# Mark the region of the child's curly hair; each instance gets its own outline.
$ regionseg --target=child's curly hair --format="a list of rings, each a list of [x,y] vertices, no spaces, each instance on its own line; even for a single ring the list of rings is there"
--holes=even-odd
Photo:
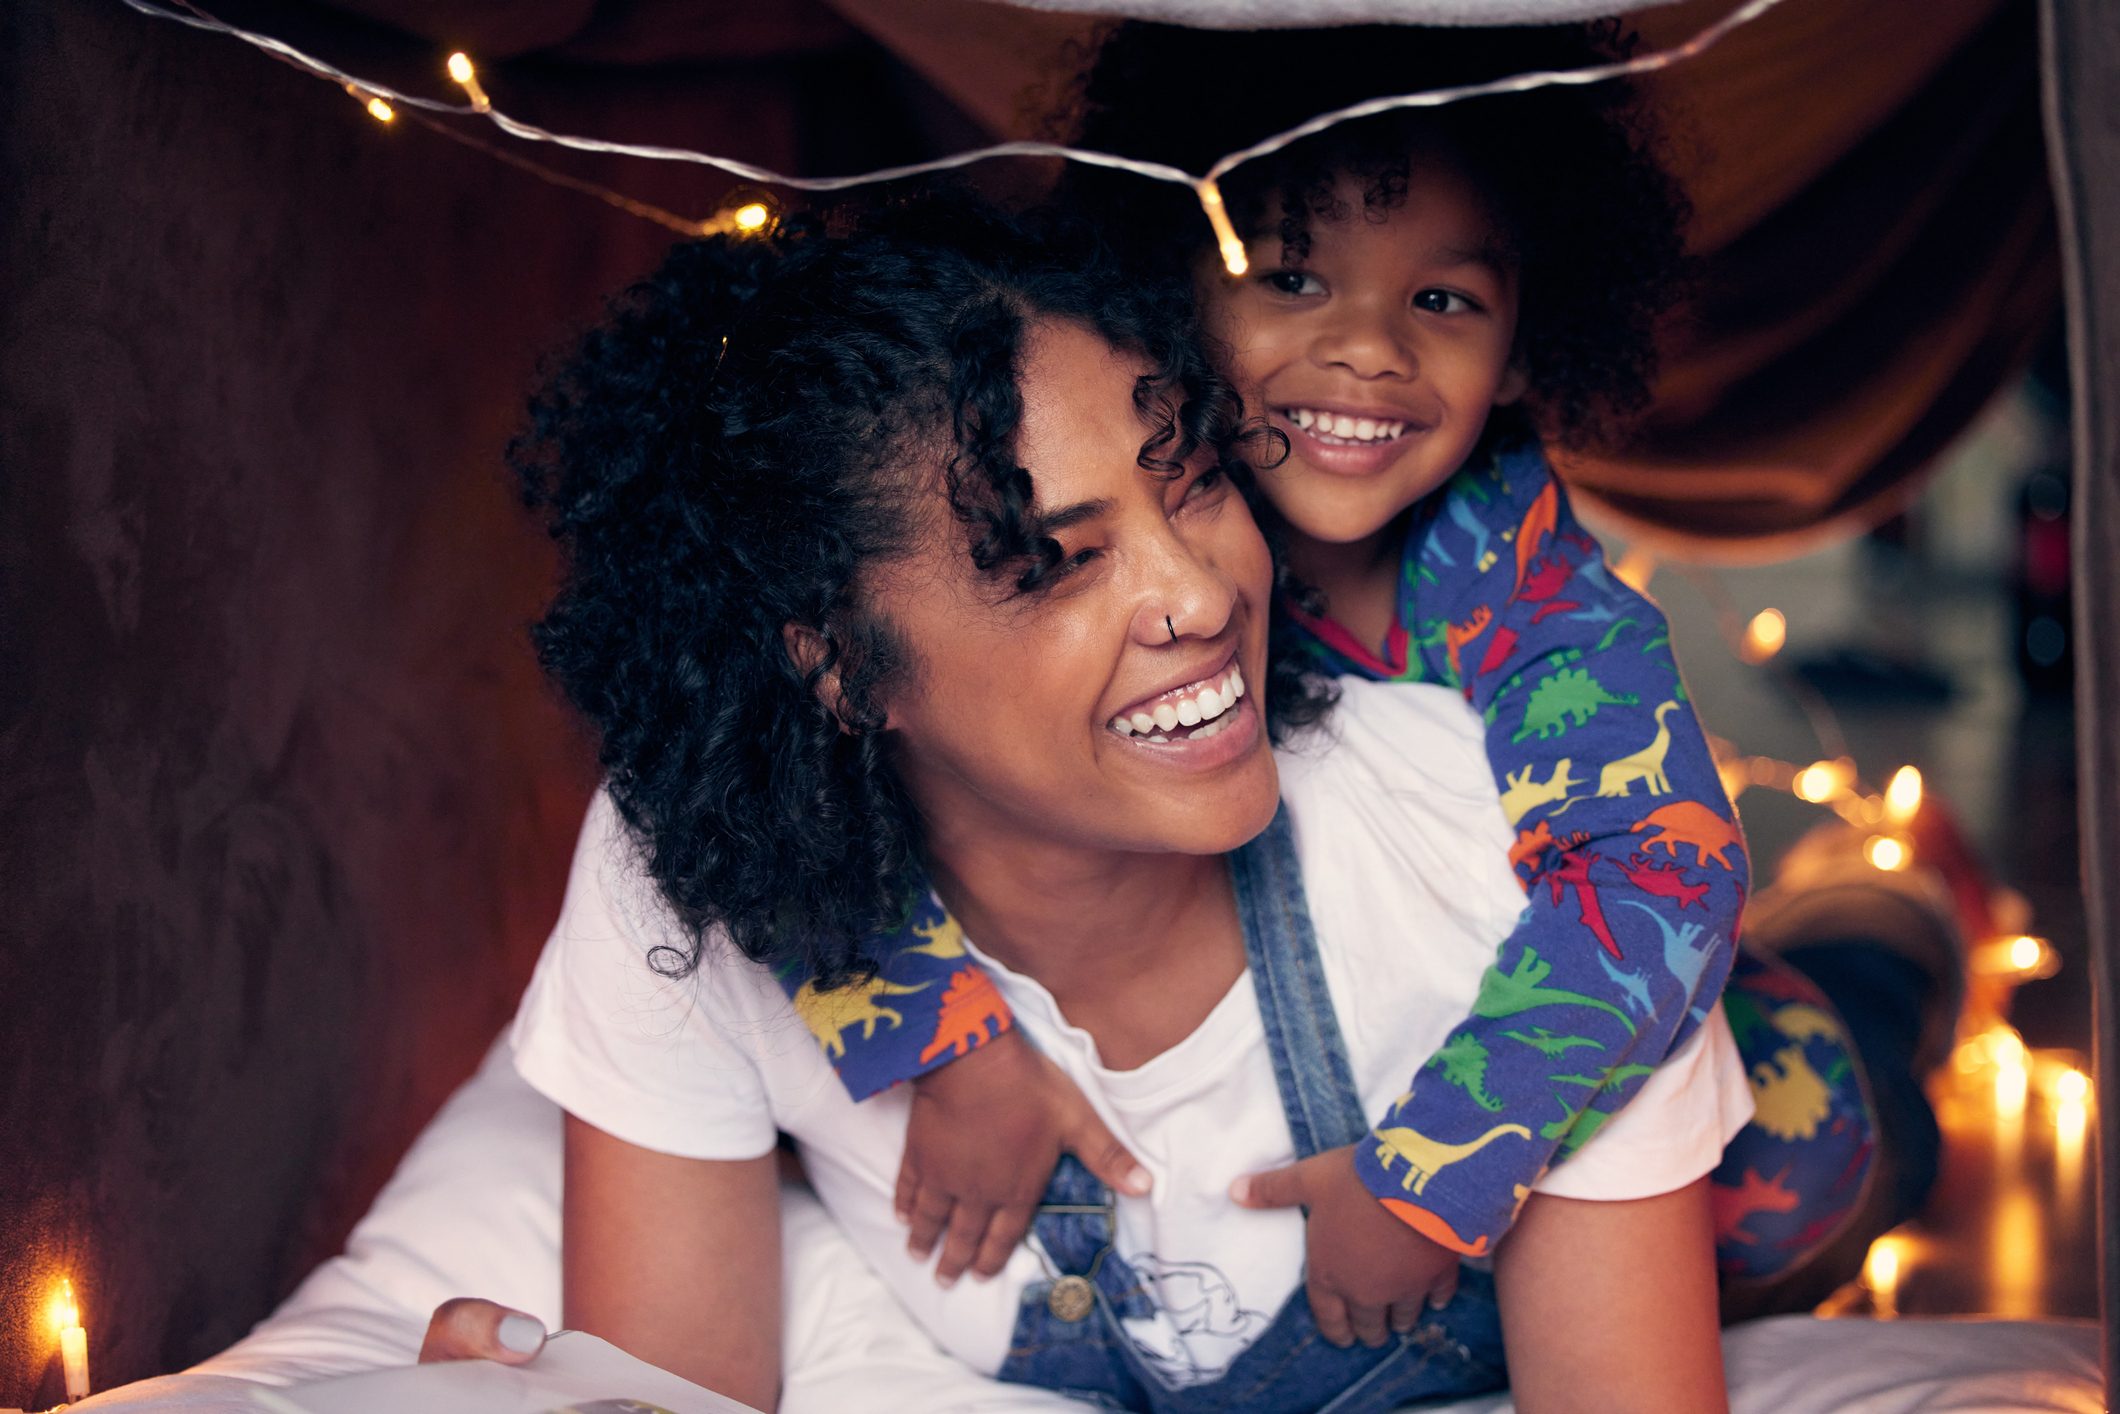
[[[1060,218],[1012,219],[955,194],[886,207],[849,232],[801,218],[766,236],[688,241],[618,300],[539,391],[509,458],[564,554],[563,586],[534,635],[542,663],[598,732],[607,788],[687,939],[655,960],[674,975],[696,966],[703,932],[718,927],[753,960],[796,963],[827,987],[872,968],[863,943],[901,922],[922,881],[916,813],[894,773],[882,732],[884,691],[919,666],[891,628],[863,608],[863,571],[914,549],[919,500],[940,486],[965,530],[965,552],[1003,593],[1036,593],[1061,554],[1040,526],[1030,475],[1013,453],[1023,407],[1016,374],[1026,327],[1040,317],[1077,320],[1146,363],[1133,398],[1146,430],[1139,463],[1160,475],[1209,454],[1241,479],[1242,404],[1195,341],[1183,286],[1121,276],[1090,234]],[[1284,728],[1317,718],[1326,695],[1289,660],[1268,675],[1269,720]],[[798,667],[784,643],[787,625],[812,628],[825,645],[822,660]],[[820,702],[818,683],[837,671],[837,710]]]
[[[1686,270],[1682,237],[1691,209],[1657,157],[1661,137],[1627,84],[1609,81],[1470,100],[1342,124],[1235,170],[1221,183],[1234,221],[1251,238],[1276,210],[1287,261],[1302,263],[1311,219],[1348,219],[1333,195],[1339,177],[1357,177],[1372,218],[1404,201],[1414,154],[1439,154],[1486,194],[1520,283],[1516,356],[1530,383],[1525,406],[1543,436],[1574,446],[1599,443],[1646,406],[1656,363],[1656,325],[1682,293]],[[1080,85],[1067,121],[1080,144],[1202,172],[1220,156],[1329,111],[1379,96],[1476,83],[1537,69],[1575,69],[1609,61],[1630,47],[1615,23],[1508,28],[1357,27],[1283,32],[1210,32],[1140,22],[1115,26]],[[1087,170],[1067,180],[1078,199],[1095,208],[1126,213],[1138,257],[1156,259],[1146,242],[1159,238],[1168,260],[1172,230],[1198,237],[1183,250],[1190,267],[1208,246],[1206,225],[1189,194],[1114,174]]]

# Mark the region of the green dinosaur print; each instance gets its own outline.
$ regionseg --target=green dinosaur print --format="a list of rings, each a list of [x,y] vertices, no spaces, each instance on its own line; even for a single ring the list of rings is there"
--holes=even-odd
[[[1772,1022],[1753,999],[1741,992],[1726,991],[1722,1000],[1725,1013],[1739,1050],[1746,1055],[1758,1052],[1777,1035]]]
[[[1593,651],[1600,654],[1610,649],[1622,631],[1628,627],[1640,627],[1639,622],[1631,617],[1617,620],[1600,640]]]
[[[1603,1049],[1602,1044],[1591,1038],[1576,1036],[1557,1036],[1543,1026],[1528,1031],[1505,1031],[1502,1035],[1531,1047],[1550,1057],[1558,1057],[1575,1048],[1586,1046],[1597,1049]]]
[[[1595,1076],[1581,1075],[1556,1075],[1549,1077],[1552,1081],[1581,1085],[1592,1088],[1600,1088],[1609,1083],[1622,1083],[1637,1076],[1643,1076],[1653,1073],[1654,1067],[1636,1064],[1617,1067],[1607,1073]]]
[[[1448,621],[1443,619],[1432,619],[1421,622],[1419,635],[1409,635],[1409,646],[1416,649],[1439,649],[1444,645],[1447,632],[1450,626]]]
[[[1561,1103],[1564,1113],[1563,1117],[1544,1126],[1540,1132],[1542,1139],[1559,1140],[1562,1158],[1571,1155],[1591,1140],[1602,1127],[1613,1117],[1613,1113],[1587,1108],[1572,1112],[1565,1101],[1555,1096],[1556,1101]]]
[[[1551,974],[1552,964],[1542,961],[1536,949],[1527,947],[1511,973],[1505,975],[1491,966],[1483,975],[1473,1010],[1475,1015],[1491,1019],[1502,1019],[1544,1006],[1557,1005],[1587,1006],[1609,1013],[1626,1025],[1631,1036],[1636,1028],[1622,1010],[1597,998],[1575,992],[1542,986],[1545,978]]]
[[[1665,626],[1645,643],[1640,651],[1645,655],[1660,649],[1668,649],[1670,643],[1668,626]]]
[[[1464,1034],[1453,1038],[1435,1053],[1424,1068],[1441,1069],[1447,1082],[1465,1090],[1480,1107],[1491,1112],[1501,1110],[1503,1102],[1487,1093],[1484,1083],[1490,1053],[1476,1035]]]
[[[1598,680],[1584,669],[1563,669],[1547,677],[1532,691],[1522,725],[1512,737],[1512,743],[1521,743],[1535,736],[1541,740],[1564,734],[1570,725],[1581,727],[1604,705],[1636,705],[1641,700],[1635,694],[1615,694],[1608,692]]]
[[[1513,675],[1497,688],[1493,698],[1482,716],[1486,726],[1492,726],[1506,701],[1523,686],[1528,676],[1544,667],[1558,668],[1579,660],[1586,655],[1580,648],[1550,652],[1544,658]]]

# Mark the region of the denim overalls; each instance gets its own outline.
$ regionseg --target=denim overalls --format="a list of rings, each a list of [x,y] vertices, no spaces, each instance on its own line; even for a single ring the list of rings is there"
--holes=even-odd
[[[1049,1260],[1050,1278],[1027,1287],[1000,1379],[1044,1387],[1107,1407],[1170,1414],[1234,1410],[1257,1414],[1367,1414],[1428,1400],[1454,1399],[1504,1386],[1500,1323],[1490,1275],[1466,1268],[1451,1304],[1381,1349],[1333,1347],[1319,1335],[1304,1291],[1297,1289],[1261,1335],[1212,1381],[1172,1387],[1127,1336],[1121,1320],[1154,1313],[1151,1298],[1122,1257],[1112,1249],[1114,1198],[1075,1158],[1066,1155],[1055,1171],[1032,1229]],[[1322,969],[1284,807],[1264,833],[1229,857],[1250,972],[1283,1107],[1299,1158],[1364,1140],[1369,1133]]]

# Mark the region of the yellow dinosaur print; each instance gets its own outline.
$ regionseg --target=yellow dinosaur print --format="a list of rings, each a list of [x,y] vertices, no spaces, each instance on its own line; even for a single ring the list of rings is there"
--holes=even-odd
[[[1526,766],[1520,771],[1506,773],[1508,787],[1500,796],[1506,820],[1514,828],[1527,813],[1538,805],[1563,800],[1572,787],[1582,783],[1571,778],[1572,758],[1558,759],[1548,780],[1541,782],[1533,779],[1536,763]]]
[[[965,936],[961,927],[955,919],[946,915],[933,924],[916,924],[911,931],[927,941],[921,944],[909,946],[902,951],[908,954],[921,954],[941,959],[952,959],[966,956]]]
[[[1801,1046],[1792,1044],[1777,1051],[1770,1059],[1753,1064],[1749,1077],[1755,1103],[1755,1123],[1783,1141],[1810,1140],[1830,1112],[1830,1092],[1825,1082],[1805,1059]]]
[[[844,1031],[860,1024],[864,1041],[873,1038],[878,1020],[895,1029],[904,1021],[899,1012],[878,1002],[879,997],[911,994],[924,990],[926,986],[901,986],[878,977],[828,991],[819,991],[813,982],[804,982],[793,998],[794,1008],[830,1058],[845,1057]]]
[[[1632,782],[1642,781],[1651,796],[1670,793],[1671,787],[1663,765],[1672,739],[1665,718],[1668,713],[1679,710],[1680,704],[1674,700],[1659,705],[1654,712],[1658,730],[1650,744],[1636,752],[1617,759],[1604,766],[1597,791],[1599,797],[1628,797]]]
[[[1527,1128],[1518,1124],[1506,1123],[1494,1127],[1469,1143],[1451,1144],[1436,1140],[1404,1126],[1385,1127],[1374,1132],[1379,1144],[1375,1156],[1388,1173],[1393,1157],[1403,1159],[1408,1167],[1401,1186],[1418,1195],[1423,1192],[1428,1181],[1440,1170],[1464,1159],[1502,1137],[1512,1135],[1528,1140],[1532,1136]]]
[[[1843,1032],[1838,1020],[1816,1007],[1805,1003],[1795,1003],[1775,1009],[1768,1018],[1778,1032],[1791,1040],[1801,1042],[1823,1037],[1835,1041],[1843,1041]]]

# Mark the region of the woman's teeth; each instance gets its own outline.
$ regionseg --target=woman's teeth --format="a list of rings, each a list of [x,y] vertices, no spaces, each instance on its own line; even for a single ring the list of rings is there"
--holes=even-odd
[[[1302,429],[1325,441],[1347,443],[1369,443],[1393,440],[1405,433],[1407,423],[1401,420],[1382,420],[1354,417],[1302,408],[1284,409],[1284,415]]]
[[[1240,669],[1233,667],[1219,682],[1186,690],[1182,695],[1159,700],[1153,707],[1114,717],[1107,726],[1122,736],[1140,735],[1149,743],[1166,744],[1173,739],[1170,734],[1182,728],[1190,728],[1183,740],[1201,740],[1225,730],[1229,722],[1224,716],[1247,691]]]

